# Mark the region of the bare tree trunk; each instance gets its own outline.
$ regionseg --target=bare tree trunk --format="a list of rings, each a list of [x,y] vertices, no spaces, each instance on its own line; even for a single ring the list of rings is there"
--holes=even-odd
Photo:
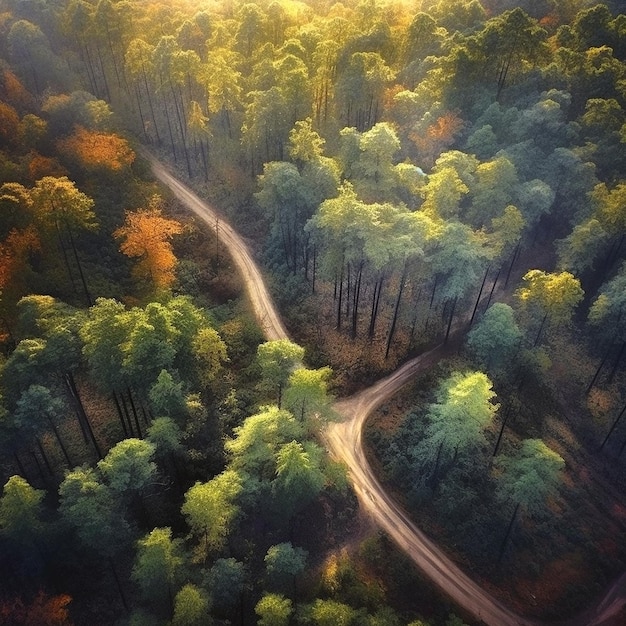
[[[503,557],[512,531],[519,511],[520,503],[517,503],[510,521],[499,551],[499,555],[497,560],[498,566],[501,562]]]

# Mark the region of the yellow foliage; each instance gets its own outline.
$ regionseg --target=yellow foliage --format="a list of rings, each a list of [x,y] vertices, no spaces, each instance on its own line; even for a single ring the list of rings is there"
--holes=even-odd
[[[160,199],[155,195],[151,200],[148,208],[126,213],[125,224],[114,232],[115,237],[123,240],[120,246],[120,251],[127,256],[140,258],[134,272],[138,278],[152,281],[157,288],[167,288],[171,286],[175,278],[174,270],[177,262],[170,243],[172,236],[182,233],[182,225],[177,221],[162,216],[159,206]]]
[[[89,130],[78,125],[70,137],[57,141],[59,150],[71,154],[80,162],[82,166],[88,169],[104,168],[114,171],[120,171],[130,166],[135,158],[135,153],[130,147],[127,140],[113,133],[107,133],[95,130]]]

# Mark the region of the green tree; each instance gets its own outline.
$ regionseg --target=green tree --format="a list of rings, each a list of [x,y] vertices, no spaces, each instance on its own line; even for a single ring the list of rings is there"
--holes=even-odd
[[[468,333],[466,342],[468,349],[488,371],[505,371],[510,368],[512,359],[519,348],[522,334],[515,320],[513,309],[509,305],[502,303],[495,303],[488,309],[475,327]]]
[[[242,477],[236,472],[229,469],[205,483],[198,482],[187,491],[181,511],[185,517],[193,535],[199,539],[197,554],[199,560],[206,560],[207,553],[222,546],[238,513],[237,498],[242,490]]]
[[[204,591],[193,584],[188,583],[182,587],[176,596],[174,604],[174,611],[172,621],[172,626],[207,626],[213,623],[209,614],[209,601]]]
[[[318,417],[327,418],[331,411],[331,398],[328,392],[328,385],[333,371],[328,367],[313,369],[301,367],[292,372],[288,381],[288,386],[285,391],[285,407],[303,420],[307,417]]]
[[[172,539],[172,532],[170,528],[156,528],[137,542],[137,552],[131,578],[140,588],[144,599],[154,607],[167,608],[171,613],[174,609],[174,597],[182,576],[184,561],[183,542],[179,539]]]
[[[292,601],[279,594],[265,593],[255,607],[255,611],[259,618],[258,626],[288,626],[293,612],[293,608]]]
[[[566,462],[540,439],[527,439],[522,442],[520,449],[512,456],[503,455],[496,458],[495,464],[500,473],[496,493],[497,498],[504,503],[515,505],[500,551],[500,560],[503,555],[517,516],[520,509],[531,516],[538,514],[545,506],[546,500],[556,494],[562,479],[562,471]]]
[[[42,501],[46,492],[34,488],[21,476],[13,475],[5,483],[0,501],[0,535],[20,545],[31,546],[39,539],[44,527]]]
[[[215,561],[208,573],[207,580],[207,585],[210,590],[213,604],[216,610],[225,612],[226,615],[231,614],[236,607],[241,607],[246,587],[246,583],[247,569],[244,563],[238,561],[232,558],[220,558]]]
[[[305,570],[308,555],[305,549],[292,545],[289,541],[269,547],[264,559],[267,579],[270,585],[275,589],[282,591],[287,591],[287,587],[291,587],[290,591],[295,595],[297,591],[297,577]]]
[[[272,483],[272,491],[275,502],[275,506],[280,516],[288,519],[305,507],[318,495],[322,488],[325,480],[323,472],[320,467],[320,451],[315,444],[310,443],[305,446],[297,441],[292,441],[281,446],[276,454],[276,477]]]
[[[279,408],[281,407],[282,395],[283,390],[292,372],[301,362],[304,356],[305,349],[287,339],[281,339],[262,343],[257,350],[257,357],[262,373],[264,383],[269,387],[277,390],[277,403]]]
[[[354,624],[357,617],[357,611],[349,605],[333,600],[316,599],[311,607],[310,612],[313,622],[318,626],[349,626]]]
[[[120,442],[110,449],[105,458],[98,462],[98,468],[106,480],[111,490],[119,495],[141,495],[154,479],[156,475],[156,464],[152,461],[155,451],[155,446],[151,442],[134,438],[129,438]]]
[[[437,392],[437,402],[429,405],[427,416],[429,421],[424,438],[414,451],[415,456],[424,464],[433,465],[432,480],[435,486],[439,479],[440,466],[444,463],[454,463],[458,455],[466,455],[477,452],[486,444],[485,429],[491,424],[499,405],[492,402],[496,395],[492,388],[492,383],[483,372],[455,372],[441,383]]]
[[[297,421],[291,413],[273,406],[263,407],[260,412],[247,418],[242,425],[234,429],[235,437],[225,443],[226,450],[232,455],[232,466],[264,477],[269,480],[275,473],[275,457],[282,444],[301,438],[304,432],[302,424]]]

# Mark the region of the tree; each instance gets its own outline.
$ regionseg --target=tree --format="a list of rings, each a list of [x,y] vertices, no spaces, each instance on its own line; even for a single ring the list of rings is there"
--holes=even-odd
[[[280,516],[289,519],[308,504],[318,495],[322,488],[325,480],[319,461],[320,451],[313,443],[306,446],[294,440],[281,446],[276,454],[276,477],[272,483],[272,491],[275,501],[275,506]]]
[[[208,386],[214,381],[221,371],[223,366],[228,360],[227,349],[225,344],[216,330],[209,327],[198,329],[198,331],[193,340],[192,347],[193,354],[196,358],[199,379],[202,384]]]
[[[282,393],[291,373],[301,362],[304,356],[305,349],[287,339],[281,339],[262,343],[257,350],[257,358],[262,371],[263,380],[265,384],[272,388],[277,389],[277,403],[279,408],[281,407]]]
[[[135,154],[129,145],[127,140],[114,133],[107,133],[96,130],[90,130],[78,125],[71,136],[58,140],[57,144],[60,151],[69,155],[78,162],[81,167],[88,171],[104,171],[109,170],[113,172],[128,171],[135,158]]]
[[[225,443],[225,448],[232,456],[232,466],[264,477],[268,480],[273,477],[275,470],[275,459],[281,444],[299,439],[304,431],[303,426],[288,411],[279,409],[274,406],[262,407],[260,412],[247,418],[242,425],[234,429],[235,437]]]
[[[327,418],[331,410],[330,406],[331,398],[328,393],[328,384],[333,372],[329,367],[313,369],[301,367],[292,372],[288,381],[288,386],[285,391],[285,407],[296,415],[299,414],[303,422],[307,416],[313,416]]]
[[[148,396],[150,401],[150,406],[154,415],[167,417],[171,417],[178,421],[182,421],[187,412],[185,397],[183,390],[183,383],[175,381],[174,377],[167,370],[162,369],[155,382],[150,389]]]
[[[93,304],[75,242],[75,232],[80,229],[95,230],[97,226],[95,215],[93,211],[94,200],[77,189],[74,183],[65,176],[61,177],[46,176],[35,183],[35,187],[30,192],[36,221],[45,233],[55,230],[70,280],[74,280],[66,248],[69,246],[74,258],[88,303]]]
[[[204,591],[192,584],[188,583],[182,587],[175,597],[174,610],[172,621],[172,626],[206,626],[212,622],[209,616],[209,602]]]
[[[193,535],[199,539],[198,556],[200,560],[206,560],[207,552],[221,547],[231,529],[232,524],[239,510],[236,501],[242,489],[242,478],[236,471],[228,469],[208,482],[202,483],[198,482],[187,491],[181,511],[185,517]]]
[[[215,561],[208,573],[207,583],[215,609],[230,614],[237,606],[241,606],[246,586],[246,581],[247,569],[244,563],[238,561],[232,558],[220,558]]]
[[[355,609],[348,605],[331,599],[326,600],[320,599],[316,599],[310,609],[313,622],[318,626],[349,626],[355,623],[357,613]]]
[[[583,298],[584,293],[580,285],[580,281],[569,272],[553,273],[548,273],[541,270],[531,270],[523,276],[524,285],[517,290],[516,296],[533,318],[541,317],[539,329],[533,345],[537,345],[546,322],[561,325],[568,324],[573,314],[574,309]]]
[[[168,289],[173,283],[175,279],[174,271],[177,261],[172,249],[170,241],[172,237],[182,232],[182,227],[179,222],[162,216],[161,201],[160,196],[153,196],[148,203],[148,208],[126,213],[125,224],[113,233],[116,238],[123,240],[119,249],[127,256],[140,259],[133,272],[138,279],[151,282],[157,290]]]
[[[23,426],[25,430],[30,430],[35,433],[42,432],[48,426],[52,429],[69,468],[73,466],[66,447],[60,436],[55,420],[60,418],[65,409],[63,403],[52,395],[49,389],[40,385],[31,385],[21,396],[17,403],[15,418],[17,424]]]
[[[291,591],[295,596],[297,577],[305,570],[308,553],[302,548],[293,546],[290,542],[270,546],[264,559],[265,563],[267,578],[272,587],[278,590],[285,591],[287,587],[291,587]]]
[[[155,451],[155,446],[150,442],[134,438],[130,438],[122,441],[111,448],[103,460],[98,462],[98,468],[106,480],[111,490],[119,495],[135,494],[140,496],[156,476],[156,466],[152,459]]]
[[[4,486],[2,496],[0,500],[0,535],[20,545],[31,546],[40,538],[43,528],[43,512],[42,501],[46,492],[34,488],[21,476],[14,475],[9,478]]]
[[[468,349],[488,371],[506,370],[510,368],[512,359],[520,345],[522,334],[516,323],[513,310],[509,305],[502,303],[495,303],[488,309],[475,327],[468,333],[466,342]]]
[[[170,612],[174,612],[174,596],[180,582],[184,560],[183,544],[182,540],[172,538],[171,528],[156,528],[138,541],[135,562],[132,572],[132,578],[139,586],[145,599],[149,604],[163,607],[163,600]]]
[[[279,594],[265,593],[255,607],[255,611],[259,618],[258,626],[288,626],[293,610],[292,601]]]
[[[492,383],[483,372],[454,373],[441,383],[437,392],[437,402],[429,405],[427,413],[428,423],[424,439],[413,452],[422,463],[433,464],[432,482],[436,485],[439,478],[439,470],[442,463],[454,463],[458,455],[467,455],[478,450],[486,444],[484,432],[492,421],[500,405],[492,403],[496,395],[492,388]]]
[[[504,503],[515,503],[515,507],[500,549],[500,560],[503,555],[517,516],[520,509],[532,516],[542,510],[547,499],[555,494],[561,481],[561,474],[566,462],[540,439],[527,439],[522,442],[520,449],[512,456],[503,455],[496,458],[495,464],[500,472],[496,494],[497,498]]]

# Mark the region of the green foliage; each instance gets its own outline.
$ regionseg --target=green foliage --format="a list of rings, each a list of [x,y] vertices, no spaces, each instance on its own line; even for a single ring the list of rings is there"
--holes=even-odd
[[[294,546],[288,542],[271,546],[268,550],[264,558],[266,570],[266,574],[269,584],[274,588],[281,590],[290,585],[295,578],[304,571],[308,555],[306,551],[302,548]]]
[[[486,442],[484,432],[492,421],[499,406],[492,402],[496,395],[492,388],[492,383],[483,372],[471,372],[465,373],[455,372],[441,383],[437,392],[438,402],[430,405],[426,414],[429,421],[424,440],[415,451],[417,456],[424,463],[437,463],[437,459],[449,461],[458,455],[468,455],[480,449]]]
[[[267,342],[260,344],[257,351],[257,357],[262,373],[264,383],[271,388],[277,388],[278,398],[278,405],[280,409],[283,388],[287,383],[292,371],[300,364],[304,356],[305,349],[287,339],[282,339]]]
[[[496,466],[501,473],[498,479],[497,496],[502,502],[520,504],[529,515],[535,515],[544,509],[546,500],[556,493],[561,482],[561,476],[565,463],[561,456],[552,450],[541,439],[525,439],[518,451],[512,456],[500,456],[496,458]]]
[[[172,626],[204,626],[212,623],[209,613],[209,602],[204,592],[196,586],[188,583],[182,587],[176,595],[174,603],[174,612],[172,622]]]
[[[258,626],[287,626],[293,612],[293,606],[291,600],[278,594],[266,593],[259,601],[255,607],[255,612],[259,617]]]
[[[45,492],[34,488],[22,477],[14,475],[10,477],[4,486],[2,496],[0,500],[0,535],[5,537],[19,544],[30,544],[39,537],[43,529],[42,515],[43,511],[42,502]]]
[[[156,464],[152,461],[155,451],[155,445],[147,441],[134,438],[130,438],[120,442],[110,449],[105,458],[98,462],[98,468],[113,491],[120,495],[136,493],[141,493],[148,487],[155,477],[156,473]]]
[[[515,352],[519,349],[522,334],[515,320],[513,309],[509,305],[502,303],[495,303],[488,309],[480,320],[468,334],[466,342],[469,351],[487,371],[494,372],[510,370]]]
[[[220,548],[231,530],[233,522],[238,512],[236,501],[242,489],[242,478],[238,473],[232,470],[227,470],[206,483],[197,483],[187,491],[181,511],[185,517],[193,535],[199,540],[198,551],[198,558],[205,559],[208,551]]]
[[[148,534],[138,541],[138,549],[132,573],[132,579],[138,584],[145,600],[154,606],[162,606],[167,599],[172,597],[182,576],[182,571],[184,563],[183,552],[183,542],[179,539],[172,539],[171,528],[155,528]]]

